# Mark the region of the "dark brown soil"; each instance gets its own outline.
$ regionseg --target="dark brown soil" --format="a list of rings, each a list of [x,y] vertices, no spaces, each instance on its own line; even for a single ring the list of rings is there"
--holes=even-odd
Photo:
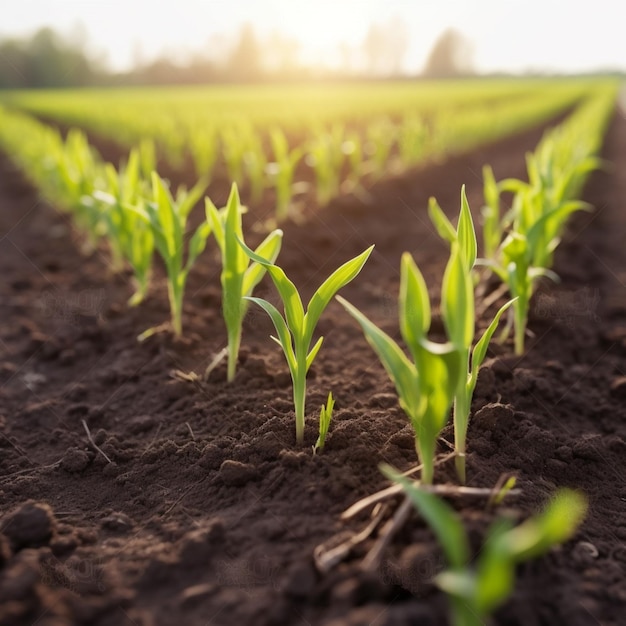
[[[389,381],[352,320],[333,302],[318,327],[326,339],[310,377],[305,448],[296,447],[290,381],[268,319],[253,309],[246,318],[244,344],[236,382],[226,385],[222,368],[206,383],[187,383],[170,376],[173,370],[201,372],[226,341],[220,313],[219,265],[213,245],[192,273],[185,305],[185,338],[179,342],[162,333],[139,345],[134,337],[169,317],[163,280],[158,278],[149,302],[127,311],[128,277],[110,276],[104,252],[82,257],[67,219],[44,204],[4,156],[0,161],[0,297],[3,323],[0,332],[0,625],[247,625],[292,624],[445,625],[445,599],[429,582],[444,563],[428,529],[415,516],[393,542],[379,571],[372,576],[359,570],[361,551],[326,577],[315,572],[312,557],[314,547],[344,529],[337,516],[354,501],[386,485],[376,465],[384,461],[404,470],[416,463],[412,434]],[[626,251],[626,119],[617,113],[610,128],[604,154],[613,167],[592,177],[585,196],[597,211],[575,217],[556,258],[561,284],[537,295],[530,327],[534,336],[523,359],[512,358],[510,346],[495,346],[479,380],[469,438],[469,484],[491,488],[502,473],[514,472],[524,493],[509,503],[521,517],[538,509],[559,485],[581,488],[590,498],[590,514],[572,542],[519,570],[515,594],[496,616],[495,624],[525,626],[626,625]],[[435,195],[450,214],[457,213],[460,185],[466,182],[472,207],[481,205],[481,166],[491,162],[498,178],[524,175],[524,155],[541,137],[538,129],[376,186],[369,206],[347,196],[308,216],[307,223],[286,225],[281,264],[307,297],[332,269],[374,242],[377,248],[360,276],[341,293],[380,325],[395,334],[399,260],[404,249],[413,253],[436,297],[447,254],[425,215],[428,196]],[[331,389],[338,403],[324,453],[313,456],[319,406]],[[476,548],[491,518],[478,501],[458,503]],[[454,481],[453,467],[444,465],[436,471],[438,482]],[[267,281],[258,294],[276,300]],[[347,527],[360,529],[363,519]]]

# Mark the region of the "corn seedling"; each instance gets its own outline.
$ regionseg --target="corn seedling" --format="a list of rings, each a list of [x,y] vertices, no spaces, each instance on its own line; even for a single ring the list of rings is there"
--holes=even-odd
[[[342,149],[344,130],[342,126],[336,124],[330,131],[318,133],[311,142],[306,161],[314,170],[316,181],[315,185],[317,200],[320,205],[325,205],[339,193],[341,169],[345,155]]]
[[[427,336],[431,322],[431,311],[428,291],[423,276],[409,253],[404,253],[401,262],[401,278],[399,300],[399,313],[400,331],[412,357],[412,362],[392,338],[381,330],[357,309],[341,297],[336,297],[346,309],[359,323],[369,344],[375,351],[397,389],[401,406],[409,418],[415,433],[417,454],[422,466],[421,481],[430,485],[433,480],[436,439],[448,420],[450,409],[457,391],[462,370],[459,350],[454,342],[449,341],[443,344],[430,341]],[[472,283],[464,267],[464,259],[457,242],[453,242],[451,255],[444,275],[442,289],[442,310],[448,331],[452,339],[469,333],[469,304],[472,299]]]
[[[93,198],[93,194],[102,175],[102,164],[96,157],[85,136],[80,130],[71,129],[68,134],[65,143],[60,145],[60,152],[54,167],[54,171],[63,191],[63,195],[72,199],[71,208],[76,222],[87,238],[85,249],[90,252],[95,249],[97,242],[105,233],[102,216]]]
[[[247,126],[242,124],[240,127],[226,126],[221,130],[221,137],[222,153],[225,161],[228,174],[230,180],[242,187],[244,180],[244,166],[249,134],[252,131]]]
[[[265,267],[257,263],[252,263],[237,240],[243,241],[242,218],[243,209],[240,202],[237,186],[233,183],[226,208],[218,210],[209,198],[205,198],[207,221],[210,225],[221,252],[222,262],[221,282],[222,286],[222,308],[228,336],[228,381],[231,382],[235,376],[237,359],[241,341],[243,320],[249,303],[243,297],[251,296],[254,289],[265,273]],[[278,255],[282,242],[282,231],[274,229],[255,250],[256,254],[273,263]]]
[[[482,221],[483,251],[484,258],[489,259],[494,259],[503,236],[503,229],[505,225],[501,220],[500,198],[501,194],[501,190],[495,179],[492,168],[488,165],[483,166],[483,187],[485,204],[481,211]]]
[[[423,119],[418,115],[408,115],[403,120],[398,133],[398,149],[400,161],[404,168],[414,165],[420,162],[424,158],[428,137],[428,127]]]
[[[280,222],[285,220],[288,215],[290,206],[293,196],[293,186],[296,167],[303,155],[303,151],[299,148],[289,149],[289,145],[286,137],[283,131],[278,129],[273,129],[270,135],[273,153],[275,161],[267,165],[267,171],[274,180],[276,192],[276,220]]]
[[[361,138],[357,132],[352,132],[347,135],[346,140],[342,143],[341,148],[342,152],[346,155],[349,166],[349,172],[348,176],[349,186],[353,188],[358,186],[364,174],[364,160],[363,147]]]
[[[316,291],[310,300],[305,313],[301,297],[294,284],[288,278],[282,269],[255,253],[240,242],[251,259],[265,267],[275,285],[283,304],[285,317],[281,315],[274,305],[264,299],[252,297],[246,298],[258,305],[268,313],[276,329],[277,337],[272,337],[281,347],[285,355],[292,379],[296,422],[296,439],[298,443],[303,443],[304,433],[306,390],[306,375],[322,345],[323,337],[319,337],[311,349],[311,344],[316,325],[321,315],[337,291],[350,282],[358,275],[372,251],[373,245],[356,257],[346,262],[331,274]]]
[[[578,492],[567,489],[560,489],[541,513],[530,518],[515,528],[508,519],[497,520],[489,529],[482,549],[472,568],[469,540],[457,513],[439,497],[420,489],[414,482],[385,465],[382,470],[387,477],[401,485],[405,493],[436,535],[448,563],[448,568],[436,576],[434,583],[448,595],[450,601],[451,621],[452,626],[483,626],[490,623],[490,616],[513,592],[516,566],[520,563],[539,557],[555,546],[563,543],[572,537],[585,516],[587,508],[586,498]]]
[[[370,169],[376,179],[383,177],[386,172],[391,154],[396,141],[397,129],[391,120],[387,118],[383,118],[378,121],[368,126],[366,131],[367,137],[365,149],[370,158]]]
[[[313,448],[313,455],[319,450],[321,451],[324,447],[326,438],[332,418],[335,401],[331,392],[329,392],[326,404],[321,406],[320,412],[319,435],[315,445]]]
[[[114,265],[118,267],[126,260],[132,267],[136,284],[136,291],[128,302],[132,306],[139,304],[144,298],[148,289],[154,246],[154,237],[150,227],[132,207],[144,206],[144,185],[140,173],[140,152],[134,149],[130,154],[127,163],[118,172],[112,164],[105,165],[107,191],[96,191],[93,195],[102,208],[102,214],[107,227],[108,240],[112,250]]]
[[[459,352],[462,371],[455,394],[453,413],[456,457],[455,461],[458,478],[463,485],[466,480],[466,441],[472,397],[477,383],[479,369],[486,355],[488,346],[502,315],[514,303],[513,299],[501,307],[472,351],[475,332],[475,301],[473,288],[467,291],[461,299],[447,298],[442,301],[442,313],[449,339]],[[456,230],[433,198],[429,201],[429,215],[441,237],[448,241],[452,246],[456,245],[462,258],[461,268],[464,274],[463,284],[472,284],[472,270],[476,261],[477,251],[476,235],[470,210],[465,191],[464,185],[461,190],[461,207]]]
[[[250,144],[244,155],[244,164],[250,186],[250,198],[253,203],[259,202],[262,196],[266,185],[267,173],[266,174],[267,160],[259,136],[255,134],[251,138]]]
[[[203,178],[210,182],[217,162],[220,154],[220,144],[217,132],[214,126],[207,125],[199,129],[194,129],[194,132],[189,133],[189,147],[192,157],[196,174],[199,178]]]
[[[546,135],[532,154],[527,155],[528,183],[514,179],[502,180],[497,186],[499,190],[511,191],[515,194],[511,211],[512,224],[497,253],[483,261],[507,286],[512,296],[516,298],[513,311],[515,353],[523,355],[529,306],[538,278],[546,276],[558,281],[556,274],[550,270],[554,254],[569,216],[576,211],[590,209],[589,205],[576,199],[589,173],[601,166],[602,162],[593,154],[598,150],[614,96],[608,91],[586,102],[564,123]],[[508,215],[500,229],[501,234],[508,226]],[[492,187],[492,181],[486,181],[487,187]],[[490,249],[496,243],[494,234]]]
[[[188,274],[194,263],[205,247],[212,227],[205,220],[198,226],[188,243],[186,259],[184,257],[186,224],[190,212],[204,192],[205,183],[202,179],[190,191],[179,187],[175,199],[165,183],[156,172],[152,172],[152,198],[138,207],[137,214],[143,217],[144,221],[150,225],[154,239],[154,245],[163,259],[166,269],[172,328],[177,337],[182,336],[182,306],[184,291]],[[156,329],[150,329],[139,336],[142,340],[154,333]]]

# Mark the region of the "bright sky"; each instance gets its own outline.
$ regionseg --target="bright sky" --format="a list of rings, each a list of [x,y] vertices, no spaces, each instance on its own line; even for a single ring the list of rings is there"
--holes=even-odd
[[[405,62],[405,70],[413,72],[419,70],[438,35],[447,27],[455,27],[474,43],[474,66],[480,71],[523,71],[527,69],[572,72],[600,69],[626,69],[626,6],[623,0],[566,1],[557,0],[174,0],[20,0],[4,8],[0,24],[0,36],[25,34],[45,24],[67,34],[79,24],[85,26],[91,50],[105,51],[110,65],[119,69],[129,65],[139,47],[144,57],[151,58],[166,49],[171,52],[205,49],[214,34],[234,34],[245,21],[251,23],[261,38],[275,31],[294,37],[301,41],[302,60],[332,63],[342,42],[353,47],[361,45],[371,22],[386,22],[399,17],[404,23],[411,39]]]

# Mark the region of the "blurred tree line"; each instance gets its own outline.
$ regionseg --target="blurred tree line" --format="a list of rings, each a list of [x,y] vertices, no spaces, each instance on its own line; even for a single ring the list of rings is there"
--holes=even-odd
[[[300,80],[308,78],[390,77],[401,75],[409,43],[409,33],[400,19],[393,19],[388,22],[372,24],[360,46],[352,47],[342,44],[336,50],[339,65],[331,69],[322,65],[308,65],[300,61],[300,44],[295,39],[276,33],[261,41],[250,24],[244,24],[235,36],[215,35],[209,40],[205,51],[176,61],[176,55],[166,54],[148,63],[137,57],[133,69],[125,72],[113,72],[108,69],[104,58],[95,56],[88,51],[86,33],[82,30],[69,37],[63,37],[49,28],[42,28],[31,36],[23,38],[7,38],[0,40],[0,88],[28,88],[75,87],[101,85],[184,84],[202,84],[218,82],[250,82],[270,80]],[[458,31],[445,31],[435,44],[422,72],[425,77],[450,77],[472,73],[471,46]]]

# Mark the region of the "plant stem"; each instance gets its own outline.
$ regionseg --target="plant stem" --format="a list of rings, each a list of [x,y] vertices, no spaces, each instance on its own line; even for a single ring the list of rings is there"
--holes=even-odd
[[[131,297],[128,302],[129,306],[133,307],[139,305],[144,299],[147,293],[148,287],[148,279],[147,275],[139,277],[140,276],[135,275],[135,281],[136,285],[135,292]]]
[[[418,458],[422,465],[420,480],[421,484],[430,485],[433,483],[434,471],[434,458],[436,441],[426,436],[416,438],[416,450]]]
[[[519,296],[518,300],[515,301],[514,305],[515,331],[514,329],[515,354],[519,356],[524,354],[525,332],[527,323],[528,307],[528,303],[527,298],[523,296]]]
[[[178,337],[182,336],[182,297],[184,289],[184,281],[176,279],[173,281],[168,279],[168,295],[170,304],[172,324],[175,336]]]
[[[241,340],[241,324],[239,324],[237,328],[229,329],[228,336],[228,356],[227,377],[227,381],[231,382],[235,379],[237,361]]]
[[[454,407],[454,422],[455,450],[457,455],[455,458],[455,465],[457,474],[459,481],[463,486],[466,482],[466,441],[469,413],[469,409],[465,392],[460,392],[455,396]]]
[[[293,374],[293,393],[295,409],[296,425],[296,440],[298,444],[302,444],[304,440],[305,408],[306,396],[306,363],[301,363],[298,358],[297,369]]]
[[[464,598],[452,597],[451,600],[451,622],[452,626],[485,626],[483,616],[475,613],[474,609]]]

